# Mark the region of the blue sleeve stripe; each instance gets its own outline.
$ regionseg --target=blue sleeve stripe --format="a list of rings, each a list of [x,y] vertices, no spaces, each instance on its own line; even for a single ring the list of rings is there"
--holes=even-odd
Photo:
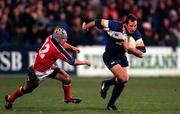
[[[98,27],[100,29],[105,28],[109,28],[110,30],[117,31],[121,32],[122,30],[123,25],[122,22],[120,22],[112,20],[100,19],[96,19],[95,22],[96,27]]]
[[[67,62],[72,65],[74,64],[75,60],[73,57],[71,60],[70,58]]]
[[[95,26],[101,29],[104,27],[101,25],[101,19],[96,19],[95,22]]]
[[[142,47],[136,47],[136,48],[144,53],[146,53],[146,50],[144,46],[140,46]]]
[[[123,25],[122,22],[114,21],[115,20],[110,20],[109,23],[109,29],[114,31],[118,31],[121,32],[122,30]]]
[[[70,64],[73,64],[75,60],[74,59],[74,58],[70,56],[70,54],[66,51],[65,51],[63,47],[59,45],[59,44],[52,36],[52,41],[53,43],[59,51],[63,53],[64,55],[68,60],[67,62]]]

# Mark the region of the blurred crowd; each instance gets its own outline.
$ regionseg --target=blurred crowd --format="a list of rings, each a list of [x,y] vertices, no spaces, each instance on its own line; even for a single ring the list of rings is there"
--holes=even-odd
[[[123,21],[128,14],[132,13],[137,16],[138,20],[138,28],[142,35],[145,45],[150,46],[170,46],[174,48],[177,46],[180,46],[180,0],[0,0],[0,46],[13,45],[32,45],[41,44],[47,36],[51,34],[54,27],[58,25],[64,28],[68,31],[69,43],[76,46],[81,45],[104,45],[106,42],[106,34],[100,30],[94,28],[88,32],[82,31],[81,26],[84,21],[89,22],[95,19],[101,18],[113,20]]]

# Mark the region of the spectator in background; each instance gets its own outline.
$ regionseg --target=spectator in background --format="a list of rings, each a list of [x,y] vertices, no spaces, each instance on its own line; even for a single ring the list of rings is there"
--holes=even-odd
[[[118,13],[119,11],[119,17],[120,15],[121,19],[126,15],[128,15],[130,12],[130,7],[131,7],[129,3],[126,1],[124,2],[123,3],[123,7],[119,8]]]
[[[45,38],[47,35],[46,30],[45,32],[46,27],[49,22],[48,17],[47,19],[44,15],[43,9],[40,7],[33,13],[33,15],[34,13],[33,18],[35,21],[33,27],[32,25],[32,29],[33,37],[30,38],[33,40],[34,44],[36,43],[40,44],[44,41],[43,38]]]
[[[95,19],[96,16],[94,11],[92,9],[88,9],[86,12],[86,16],[85,14],[86,19],[84,19],[88,22],[89,22]]]
[[[75,17],[74,19],[73,17],[71,28],[70,30],[68,43],[69,43],[75,46],[80,45],[84,45],[90,43],[92,43],[84,40],[83,41],[84,37],[83,39],[84,36],[85,38],[84,33],[81,28],[81,18],[79,17]]]
[[[163,22],[161,21],[168,16],[168,12],[165,10],[167,10],[165,4],[166,3],[162,0],[161,1],[160,0],[158,4],[159,4],[157,7],[157,12],[156,10],[157,14],[157,15],[159,22]],[[148,16],[148,13],[147,14]]]
[[[0,20],[0,40],[1,46],[7,46],[9,43],[10,36],[9,35],[9,31],[8,33],[6,22],[4,20]]]
[[[47,9],[46,14],[47,12],[46,16],[51,19],[53,20],[54,18],[54,10],[53,12],[54,8],[52,7],[54,7],[52,2],[49,2],[47,5]]]
[[[101,31],[100,33],[98,29],[95,28],[93,29],[92,30],[87,33],[89,34],[86,34],[86,38],[89,39],[93,39],[93,44],[96,45],[105,45],[107,42],[107,38],[106,40],[107,35],[106,37],[105,34]]]
[[[67,30],[69,29],[68,22],[67,24],[66,17],[66,13],[63,12],[59,12],[57,21],[57,25],[59,25]]]
[[[158,46],[162,45],[162,42],[160,41],[160,37],[158,33],[154,33],[153,35],[154,35],[152,38],[152,40],[150,46]]]
[[[69,25],[70,27],[71,25],[71,24],[73,17],[73,12],[74,14],[73,10],[73,6],[71,5],[67,5],[65,8],[65,12],[67,16],[67,21]]]
[[[171,46],[172,44],[171,39],[169,34],[165,34],[164,39],[164,43],[163,41],[164,44],[162,45],[167,46]]]
[[[170,26],[170,22],[168,18],[164,18],[162,22],[162,27],[161,25],[160,32],[161,37],[162,39],[167,32],[168,34],[168,30]]]
[[[176,50],[176,48],[178,45],[178,39],[174,33],[173,31],[175,28],[171,26],[169,29],[170,42],[170,46],[175,50]]]
[[[173,30],[173,32],[177,38],[178,40],[178,46],[180,46],[180,20],[178,20],[176,27],[177,28]]]
[[[175,26],[177,22],[178,18],[177,12],[173,9],[174,10],[170,10],[169,15],[170,24],[171,26]]]
[[[13,8],[12,9],[12,15],[11,13],[9,21],[10,25],[10,33],[11,41],[14,45],[15,44],[21,43],[23,38],[24,34],[22,31],[22,23],[20,18],[20,14],[21,14],[19,5],[18,5]]]
[[[0,2],[0,8],[2,8],[0,11],[0,44],[3,46],[7,46],[8,45],[10,40],[9,31],[9,26],[8,28],[9,22],[8,24],[9,12],[10,12],[8,7],[5,6],[5,2],[1,1]]]
[[[80,5],[76,5],[75,7],[74,5],[74,11],[73,16],[76,17],[81,17],[82,11],[81,6]]]
[[[150,22],[143,22],[142,27],[143,27],[143,31],[142,32],[143,36],[147,37],[144,39],[145,46],[146,45],[153,45],[151,44],[153,41],[153,35],[152,26]]]
[[[117,7],[116,4],[115,0],[108,0],[107,3],[109,12],[108,10],[109,13],[110,11],[109,16],[110,14],[110,19],[115,20],[119,20],[118,10],[117,12],[116,7]]]
[[[19,15],[20,16],[20,20],[22,24],[21,25],[21,31],[23,34],[23,42],[26,44],[34,44],[36,41],[36,39],[34,39],[32,31],[32,27],[35,23],[35,21],[33,17],[32,16],[33,8],[32,10],[33,6],[29,5],[27,5],[24,12]]]
[[[110,19],[110,13],[107,6],[103,6],[102,11],[101,15],[100,13],[100,18],[106,19]]]

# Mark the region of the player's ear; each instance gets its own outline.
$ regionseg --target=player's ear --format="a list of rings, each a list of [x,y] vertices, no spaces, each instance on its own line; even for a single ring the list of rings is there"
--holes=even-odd
[[[123,26],[126,27],[127,27],[127,23],[124,23]]]

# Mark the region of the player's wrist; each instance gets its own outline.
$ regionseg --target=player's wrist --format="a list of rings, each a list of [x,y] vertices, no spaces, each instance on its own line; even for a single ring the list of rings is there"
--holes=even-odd
[[[88,30],[86,26],[86,22],[83,22],[82,27],[83,30]]]

